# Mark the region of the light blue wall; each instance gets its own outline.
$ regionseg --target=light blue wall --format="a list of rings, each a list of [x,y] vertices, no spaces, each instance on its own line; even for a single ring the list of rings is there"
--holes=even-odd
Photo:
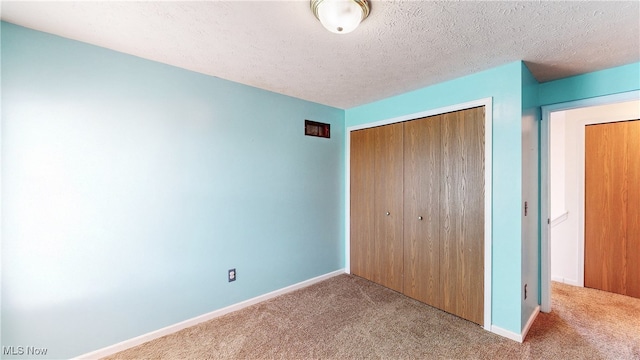
[[[541,116],[539,104],[538,83],[524,63],[522,63],[522,137],[523,141],[522,154],[522,168],[523,172],[522,179],[522,200],[528,203],[528,211],[525,217],[523,213],[522,234],[522,311],[521,320],[523,329],[539,304],[539,293],[540,285],[539,268],[540,256],[539,245],[540,241],[539,236],[539,134],[539,127]],[[525,300],[524,291],[525,284],[527,288],[527,296]]]
[[[590,98],[637,90],[640,89],[640,62],[636,62],[631,64],[561,79],[540,84],[539,89],[539,95],[540,105],[546,105]]]
[[[521,86],[522,62],[515,62],[492,69],[372,103],[346,110],[345,120],[348,127],[397,117],[493,96],[493,250],[492,324],[520,335],[521,327],[521,252],[521,242],[522,154],[521,128],[522,118],[522,90]]]
[[[91,351],[344,267],[344,111],[272,93],[8,24],[2,25],[2,345],[46,347],[50,358],[67,358]],[[303,136],[304,118],[332,123],[331,140]],[[227,283],[227,269],[237,267],[238,281]]]

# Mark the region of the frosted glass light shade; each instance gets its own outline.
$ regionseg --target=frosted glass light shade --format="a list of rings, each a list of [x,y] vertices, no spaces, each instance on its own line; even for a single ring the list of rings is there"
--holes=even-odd
[[[366,0],[311,0],[311,6],[315,15],[326,29],[334,33],[345,34],[354,31],[362,20],[368,16],[369,12],[369,7]]]

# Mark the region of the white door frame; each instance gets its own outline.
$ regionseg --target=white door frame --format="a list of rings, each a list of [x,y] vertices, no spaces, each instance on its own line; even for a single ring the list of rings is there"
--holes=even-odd
[[[587,107],[617,103],[640,99],[640,90],[628,92],[543,106],[541,107],[542,117],[540,132],[540,177],[541,195],[540,212],[541,260],[541,311],[548,313],[551,309],[550,232],[550,176],[549,172],[550,158],[550,145],[549,141],[550,133],[550,122],[551,113],[555,112]],[[584,246],[578,248],[578,283],[584,284]],[[579,238],[584,236],[584,198],[581,206],[582,214],[578,214],[579,218]],[[580,159],[584,170],[584,151]],[[582,146],[584,149],[584,139],[582,139]]]
[[[491,284],[492,264],[492,148],[493,98],[489,97],[469,102],[449,106],[401,116],[365,124],[348,127],[346,133],[345,187],[346,191],[345,202],[345,272],[350,273],[350,148],[350,132],[357,130],[396,123],[431,116],[482,106],[485,106],[485,172],[484,217],[485,221],[484,228],[484,316],[483,328],[491,332],[491,294],[492,288]]]

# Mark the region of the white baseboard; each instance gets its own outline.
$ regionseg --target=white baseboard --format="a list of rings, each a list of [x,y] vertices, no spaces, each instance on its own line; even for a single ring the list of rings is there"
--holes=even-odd
[[[521,334],[518,334],[494,325],[492,325],[490,330],[491,332],[496,334],[507,338],[521,343],[523,339]]]
[[[582,285],[577,282],[577,281],[572,279],[568,279],[556,276],[552,276],[551,279],[553,281],[563,283],[569,285],[583,287]]]
[[[338,275],[346,273],[344,269],[340,269],[332,272],[291,285],[232,305],[174,324],[104,348],[88,353],[79,356],[73,359],[96,359],[108,356],[142,344],[149,341],[174,333],[181,330],[215,318],[273,298],[311,285]]]
[[[523,329],[521,334],[515,333],[511,331],[504,329],[494,325],[491,326],[491,332],[496,334],[521,343],[523,342],[530,328],[531,327],[540,311],[540,306],[536,306],[529,319],[527,323]]]
[[[536,306],[522,332],[522,339],[521,343],[525,339],[529,331],[535,320],[540,312],[540,306]]]

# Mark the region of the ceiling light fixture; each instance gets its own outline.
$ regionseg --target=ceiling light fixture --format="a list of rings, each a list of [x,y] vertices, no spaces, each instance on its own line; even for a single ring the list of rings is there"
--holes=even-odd
[[[334,33],[341,34],[345,34],[355,30],[362,20],[368,16],[370,11],[369,5],[367,0],[311,0],[311,8],[314,14],[326,29]]]

